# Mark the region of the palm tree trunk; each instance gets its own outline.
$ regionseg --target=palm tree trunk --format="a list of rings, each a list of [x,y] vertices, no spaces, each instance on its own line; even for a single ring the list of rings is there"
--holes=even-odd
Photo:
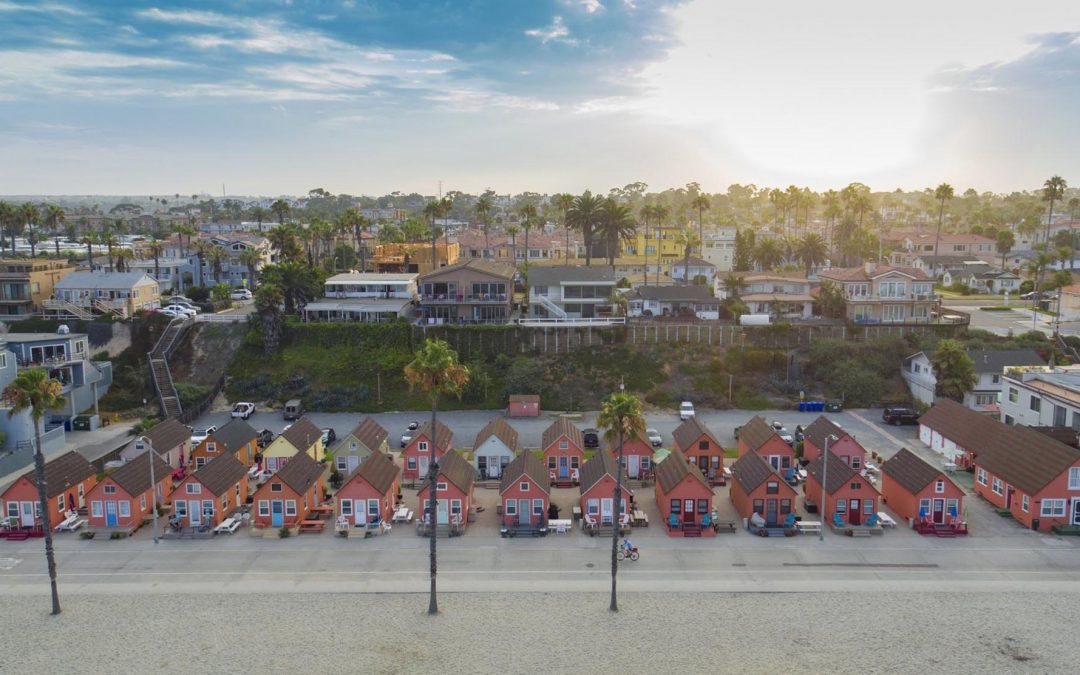
[[[683,285],[688,286],[690,281],[689,274],[689,260],[691,248],[689,244],[685,247],[684,258],[684,272]]]
[[[45,481],[45,460],[41,446],[40,420],[34,420],[35,444],[34,462],[42,524],[44,533],[47,568],[51,586],[52,608],[52,614],[57,615],[61,613],[58,594],[56,566],[51,529],[49,522],[47,487]]]
[[[108,250],[109,266],[109,270],[111,274],[114,270],[113,258],[112,251],[112,245],[111,241],[107,245]]]
[[[431,223],[431,252],[432,258],[431,262],[432,266],[432,272],[438,269],[436,254],[437,237],[435,227],[435,219],[433,215]]]
[[[60,254],[59,239],[57,238],[54,238],[55,249],[56,255],[59,259]],[[57,235],[54,231],[54,237]]]
[[[649,240],[649,220],[647,216],[644,220],[645,227],[643,251],[644,259],[644,286],[648,287],[648,256],[647,251]]]
[[[87,244],[88,255],[87,259],[89,271],[93,272],[92,251],[92,243],[88,239]]]
[[[565,264],[568,260],[568,256],[570,237],[570,229],[567,223],[564,222],[565,236],[564,261]]]
[[[620,428],[619,437],[619,449],[616,470],[616,484],[614,494],[614,515],[611,558],[611,574],[612,580],[609,610],[613,612],[618,612],[616,579],[617,575],[618,563],[617,554],[620,531],[623,463],[623,455],[624,435]]]
[[[430,550],[429,554],[430,574],[430,589],[428,615],[433,615],[438,613],[436,589],[437,563],[436,551],[437,509],[437,500],[436,489],[437,485],[436,442],[438,435],[436,425],[436,408],[437,398],[432,396],[431,438],[429,440],[430,445],[429,478]]]
[[[530,227],[525,227],[525,261],[524,263],[526,276],[528,272],[529,250],[529,233]]]
[[[704,241],[703,232],[703,208],[699,206],[699,255],[703,255],[703,245]]]

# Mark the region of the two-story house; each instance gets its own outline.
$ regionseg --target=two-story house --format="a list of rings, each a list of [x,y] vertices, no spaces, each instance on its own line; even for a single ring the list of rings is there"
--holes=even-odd
[[[252,266],[256,275],[264,266],[272,263],[274,255],[269,239],[256,233],[235,232],[228,235],[217,234],[202,238],[205,242],[221,248],[225,254],[219,271],[215,269],[211,260],[203,259],[204,280],[211,280],[215,283],[224,283],[234,288],[254,288],[255,280],[252,276]],[[258,260],[253,260],[254,265],[249,265],[246,260],[248,252],[253,252]]]
[[[469,259],[423,275],[420,280],[421,308],[422,319],[430,323],[457,322],[504,322],[510,319],[515,271],[511,266],[483,259]]]
[[[713,265],[717,274],[721,274],[732,271],[734,267],[735,238],[737,233],[737,228],[733,226],[725,226],[706,230],[704,234],[704,240],[702,244],[701,257],[706,261]]]
[[[430,243],[399,243],[383,244],[375,246],[374,254],[370,264],[375,272],[411,272],[423,275],[457,262],[461,255],[460,246],[455,242],[436,241],[434,265],[432,261],[432,248]]]
[[[783,273],[779,271],[748,275],[743,278],[744,287],[740,297],[752,314],[768,314],[776,318],[785,318],[808,319],[812,317],[813,301],[810,282],[802,272]]]
[[[997,417],[1000,412],[999,400],[1001,395],[1004,372],[1010,369],[1044,365],[1045,361],[1033,349],[1013,349],[1009,350],[971,350],[967,353],[972,360],[977,377],[975,388],[964,395],[963,404],[970,409]],[[935,404],[937,381],[929,355],[922,351],[905,358],[903,362],[902,374],[914,399],[928,405]]]
[[[24,317],[41,312],[43,301],[52,297],[55,283],[75,270],[74,266],[65,261],[29,260],[0,260],[0,317]]]
[[[95,314],[111,313],[122,318],[129,318],[139,311],[160,307],[160,292],[158,282],[141,271],[125,272],[98,272],[80,271],[70,273],[56,283],[54,287],[55,299],[43,301],[43,309],[56,316],[74,316],[85,320]]]
[[[692,284],[699,277],[705,278],[705,285],[714,285],[716,278],[716,267],[712,263],[697,257],[691,256],[688,261],[684,258],[673,261],[670,265],[669,274],[670,278],[680,282],[688,277]],[[686,269],[690,270],[687,276]]]
[[[529,269],[529,315],[536,318],[592,318],[614,314],[613,296],[616,282],[615,273],[609,266],[536,266]]]
[[[1002,378],[1001,419],[1005,424],[1041,427],[1070,427],[1080,433],[1080,367],[1056,367],[1052,369],[1040,368],[1006,370]]]
[[[905,251],[922,255],[939,255],[964,256],[969,259],[976,258],[991,263],[998,255],[995,240],[984,236],[972,234],[956,234],[942,233],[939,238],[936,233],[927,232],[925,233],[909,233],[902,239],[901,248]]]
[[[308,304],[303,309],[305,321],[344,321],[383,322],[411,316],[413,305],[418,296],[417,289],[418,273],[363,273],[352,271],[331,276],[324,284],[324,298]]]
[[[861,324],[894,323],[929,323],[939,300],[933,291],[932,281],[925,272],[911,268],[897,268],[868,261],[862,267],[826,269],[818,272],[822,282],[831,282],[840,288],[845,301],[845,316],[848,321]]]

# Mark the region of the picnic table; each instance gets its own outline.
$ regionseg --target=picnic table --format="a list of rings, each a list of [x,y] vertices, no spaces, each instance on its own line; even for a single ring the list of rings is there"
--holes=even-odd
[[[67,531],[74,531],[82,527],[87,521],[84,519],[80,518],[77,512],[69,512],[65,520],[57,525],[54,529],[58,532]]]
[[[212,530],[215,534],[222,533],[234,534],[243,522],[240,518],[228,517]]]
[[[798,530],[803,533],[819,533],[822,529],[822,523],[819,521],[799,521],[795,524]]]
[[[885,512],[877,512],[878,521],[882,527],[889,527],[894,528],[898,525],[895,520]]]
[[[566,534],[572,527],[572,520],[568,519],[549,519],[548,524],[548,529],[559,534]]]
[[[322,517],[332,516],[334,512],[334,504],[325,503],[314,507],[311,510],[312,513],[318,516],[324,516]]]
[[[299,532],[322,532],[324,529],[326,524],[324,520],[309,520],[301,520],[299,524]]]
[[[954,474],[957,468],[956,463],[952,462],[943,462],[943,468],[946,473],[950,475]]]
[[[637,527],[648,527],[649,523],[647,515],[644,511],[640,510],[633,510],[633,525]]]
[[[392,522],[399,523],[406,523],[411,522],[413,515],[413,511],[404,506],[395,511],[392,517]]]

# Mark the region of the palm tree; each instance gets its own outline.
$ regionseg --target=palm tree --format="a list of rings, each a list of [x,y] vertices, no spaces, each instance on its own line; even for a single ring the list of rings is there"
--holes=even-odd
[[[684,248],[684,262],[683,285],[686,286],[690,284],[689,264],[689,260],[692,250],[697,246],[701,244],[697,234],[692,227],[688,226],[681,231],[677,237],[678,244]]]
[[[493,208],[493,204],[489,196],[485,193],[479,197],[474,207],[477,218],[480,220],[484,237],[485,246],[484,251],[484,259],[491,258],[490,242],[489,238],[490,226],[490,218]]]
[[[239,258],[240,262],[246,266],[249,276],[249,280],[248,289],[254,291],[257,286],[257,281],[258,267],[263,261],[262,256],[256,251],[252,249],[246,249],[240,253]]]
[[[215,284],[220,283],[220,277],[223,270],[223,264],[227,256],[226,251],[221,247],[213,244],[209,244],[206,249],[206,256],[213,274]]]
[[[20,218],[28,227],[27,239],[31,249],[31,257],[36,257],[36,244],[38,240],[38,233],[35,226],[40,216],[38,209],[34,204],[27,202],[19,206],[19,214]]]
[[[283,328],[282,303],[286,300],[280,287],[273,284],[261,284],[255,293],[255,312],[259,317],[262,325],[264,345],[264,356],[273,357],[278,351],[280,347]]]
[[[296,241],[296,233],[292,227],[279,225],[272,228],[268,233],[267,238],[272,248],[277,250],[281,262],[290,262],[299,257],[300,252],[299,247]]]
[[[430,223],[431,264],[433,270],[438,269],[437,260],[437,238],[438,234],[435,222],[441,210],[438,200],[433,200],[425,204],[423,210],[423,214],[429,219]]]
[[[952,186],[946,183],[942,183],[934,190],[934,196],[939,202],[939,221],[935,241],[934,256],[941,256],[940,247],[940,237],[943,224],[943,216],[945,203],[954,197],[954,190]]]
[[[575,199],[567,214],[567,222],[582,233],[586,256],[586,266],[591,266],[592,244],[594,229],[599,219],[600,211],[603,199],[594,195],[589,191],[587,191]]]
[[[653,214],[656,219],[657,227],[657,235],[658,239],[656,247],[657,249],[657,264],[658,268],[657,275],[657,283],[659,284],[660,269],[662,261],[662,255],[660,238],[663,232],[664,224],[670,215],[671,211],[670,207],[661,203],[656,203],[654,206]],[[645,261],[647,269],[648,261],[647,251],[648,243],[646,240],[646,259]]]
[[[835,249],[835,224],[836,220],[843,212],[841,207],[840,196],[835,190],[828,190],[822,196],[824,204],[824,210],[823,215],[826,220],[826,226],[829,233],[828,246],[830,253]]]
[[[97,243],[97,238],[93,230],[87,230],[80,241],[81,244],[85,244],[87,248],[87,262],[89,271],[93,272],[93,252],[92,248],[95,243]]]
[[[997,252],[1001,254],[1002,258],[1001,267],[1005,269],[1005,257],[1015,244],[1015,237],[1012,231],[1005,229],[998,231],[996,238],[996,246]]]
[[[574,203],[574,196],[567,193],[561,193],[553,196],[553,203],[561,215],[565,234],[564,263],[568,260],[570,237],[571,228],[568,221],[568,214]]]
[[[151,238],[148,246],[148,250],[154,259],[154,274],[155,280],[160,279],[159,261],[159,257],[164,250],[164,247],[161,241],[156,236]]]
[[[774,268],[782,258],[782,254],[779,246],[775,238],[765,238],[760,241],[755,248],[754,253],[754,257],[763,271],[768,271]]]
[[[113,232],[109,230],[106,230],[101,233],[101,242],[106,244],[107,248],[109,268],[110,273],[114,272],[113,257],[113,248],[119,244],[119,240]]]
[[[1044,181],[1043,200],[1049,202],[1049,212],[1047,221],[1045,241],[1048,243],[1050,239],[1050,230],[1052,223],[1053,212],[1055,201],[1061,200],[1064,196],[1064,192],[1067,187],[1066,180],[1056,175]]]
[[[57,257],[60,257],[59,236],[59,229],[66,221],[66,215],[64,210],[56,205],[50,204],[45,206],[44,222],[45,226],[49,229],[54,238],[55,250]]]
[[[746,287],[745,278],[734,272],[730,272],[724,279],[722,283],[725,290],[725,293],[728,298],[738,298],[742,292]]]
[[[526,276],[528,271],[529,251],[529,235],[533,222],[537,215],[537,210],[535,205],[531,203],[525,203],[519,209],[520,220],[525,236],[525,268]]]
[[[649,243],[649,222],[650,218],[654,217],[656,212],[656,206],[649,204],[645,204],[640,210],[640,215],[645,226],[644,231],[644,245],[642,253],[645,257],[644,274],[644,286],[648,287],[648,261],[647,250]]]
[[[965,393],[973,389],[977,381],[977,377],[972,360],[967,352],[967,348],[960,342],[954,339],[943,339],[938,344],[930,359],[937,381],[937,394],[956,401],[962,401]]]
[[[1070,214],[1070,219],[1076,220],[1077,215],[1077,211],[1080,210],[1080,198],[1074,197],[1068,201],[1068,205]]]
[[[210,245],[203,241],[196,241],[192,248],[194,251],[197,259],[198,281],[199,286],[205,287],[205,274],[204,267],[208,252],[208,248]]]
[[[798,244],[799,257],[804,263],[808,274],[813,268],[824,261],[827,254],[827,248],[823,240],[820,235],[814,232],[808,232]]]
[[[47,487],[45,477],[45,462],[41,442],[41,427],[44,416],[50,410],[60,408],[66,405],[66,400],[61,394],[61,382],[49,378],[44,368],[28,368],[20,371],[12,382],[2,391],[2,399],[9,407],[8,414],[9,418],[28,410],[34,427],[34,466],[44,535],[47,566],[51,586],[52,602],[52,614],[57,616],[61,611],[58,594],[56,566],[53,548],[52,533],[48,518],[49,511]]]
[[[129,261],[134,260],[134,252],[128,248],[120,248],[116,254],[116,270],[119,272],[125,272],[130,271]]]
[[[512,260],[511,264],[516,267],[517,262],[516,257],[516,237],[520,232],[520,228],[517,226],[512,224],[505,227],[505,233],[511,237],[511,244]]]
[[[621,391],[612,394],[608,399],[604,401],[597,419],[597,426],[605,431],[605,437],[609,442],[617,440],[618,453],[616,468],[616,483],[614,491],[614,524],[612,537],[611,568],[612,584],[609,611],[618,612],[616,588],[618,542],[620,531],[622,488],[624,442],[639,438],[645,433],[645,421],[643,416],[641,400],[629,393]],[[687,228],[695,236],[691,228]]]
[[[258,229],[261,233],[263,229],[263,223],[269,215],[267,210],[260,206],[255,206],[251,212],[251,217],[255,219],[257,223]]]
[[[277,199],[271,204],[270,209],[272,213],[276,216],[279,222],[279,225],[285,225],[285,218],[289,215],[290,209],[289,203],[282,199]]]
[[[597,232],[606,243],[606,249],[609,265],[613,267],[620,247],[620,243],[633,237],[636,232],[636,223],[628,207],[619,203],[609,196],[604,200],[600,211]]]
[[[699,193],[690,203],[691,208],[698,209],[698,233],[699,247],[703,245],[704,238],[703,231],[703,212],[710,209],[711,204],[709,198],[703,193]]]
[[[443,340],[428,339],[404,370],[405,379],[411,389],[419,389],[428,396],[431,404],[431,427],[433,435],[437,427],[437,405],[440,396],[451,395],[459,396],[469,378],[469,370],[459,362],[457,355]],[[428,517],[430,524],[430,592],[428,614],[438,613],[436,590],[437,561],[436,554],[437,507],[436,490],[438,471],[435,442],[431,442],[428,480],[429,498]]]

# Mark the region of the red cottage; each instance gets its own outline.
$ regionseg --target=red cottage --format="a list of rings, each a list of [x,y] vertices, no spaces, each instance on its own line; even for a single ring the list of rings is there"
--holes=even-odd
[[[795,464],[794,449],[785,442],[769,424],[759,416],[755,416],[738,429],[738,448],[740,457],[749,452],[755,452],[767,460],[772,466],[780,471],[785,472]]]
[[[730,498],[740,517],[749,520],[754,513],[758,514],[766,521],[766,527],[778,527],[783,525],[789,514],[794,512],[797,494],[772,465],[756,453],[746,453],[731,466],[732,482],[730,489]]]
[[[584,460],[584,443],[582,431],[567,418],[557,418],[542,434],[542,446],[544,458],[551,480],[556,486],[565,487],[580,482],[580,470]]]
[[[905,448],[903,448],[881,466],[882,476],[881,491],[883,500],[902,518],[911,522],[920,533],[967,534],[966,525],[963,521],[963,505],[964,491],[940,470]]]
[[[509,395],[507,415],[512,418],[521,417],[539,417],[540,413],[540,397],[537,395]]]
[[[254,493],[253,503],[256,508],[253,520],[255,527],[293,527],[305,520],[312,509],[320,504],[323,493],[323,466],[304,453],[298,453],[274,474]]]
[[[625,439],[623,446],[624,463],[629,477],[637,479],[651,474],[654,469],[652,462],[654,450],[646,439],[640,438]],[[604,444],[609,452],[614,456],[618,456],[617,440],[609,443],[605,439]]]
[[[824,506],[820,505],[821,497],[821,476],[823,469],[823,457],[814,460],[806,468],[808,476],[804,485],[804,500],[818,505],[818,511],[825,525],[833,526],[841,523],[845,526],[872,526],[876,521],[879,492],[868,481],[852,469],[837,456],[830,453],[827,470],[827,487]]]
[[[669,536],[699,537],[703,534],[710,537],[716,533],[711,526],[711,517],[713,493],[712,489],[697,466],[688,462],[682,452],[677,449],[656,466],[655,498],[668,530]]]
[[[361,463],[338,491],[336,495],[338,517],[347,522],[349,527],[376,529],[383,522],[391,521],[398,491],[398,480],[400,470],[389,456],[380,452],[373,452],[370,456]]]
[[[248,468],[230,453],[220,454],[183,479],[173,491],[173,516],[181,527],[204,528],[210,529],[217,526],[234,510],[246,503],[248,492]]]
[[[471,507],[475,477],[475,469],[457,453],[450,451],[438,460],[439,472],[436,479],[436,490],[437,526],[448,527],[450,535],[459,535],[465,532]],[[418,521],[418,534],[426,535],[431,527],[429,496],[430,484],[426,482],[418,493],[418,512],[424,515]]]
[[[51,530],[64,521],[69,511],[76,511],[84,506],[86,494],[96,485],[97,470],[78,451],[70,451],[45,463],[45,480],[48,505],[48,526]],[[32,530],[36,528],[40,531],[40,504],[37,484],[34,478],[34,471],[30,471],[16,479],[0,496],[0,501],[3,505],[2,512],[13,526],[22,529]]]
[[[865,463],[867,452],[854,438],[830,419],[824,416],[820,416],[804,430],[803,454],[804,460],[811,461],[820,457],[828,437],[829,451],[839,457],[854,470],[860,471]],[[834,437],[839,440],[833,440],[830,436]]]
[[[724,449],[713,433],[695,417],[691,417],[673,431],[674,447],[685,455],[689,461],[697,465],[701,471],[712,483],[721,485],[725,484],[724,463]]]
[[[550,476],[542,461],[531,452],[526,451],[517,456],[504,470],[500,485],[500,501],[503,536],[512,536],[518,532],[539,533],[545,527],[550,499]]]
[[[403,473],[404,479],[413,480],[426,477],[429,469],[430,453],[430,446],[432,435],[430,420],[418,429],[411,440],[401,452],[405,467]],[[452,448],[453,433],[439,420],[436,424],[435,443],[436,458],[440,458]]]
[[[580,492],[580,502],[583,526],[594,535],[600,527],[606,528],[614,525],[614,491],[616,484],[616,472],[617,460],[607,451],[598,451],[594,457],[584,464],[581,471]],[[622,488],[623,493],[620,503],[621,521],[625,527],[630,521],[629,500],[633,500],[633,491],[626,486],[627,479],[624,472]]]
[[[103,478],[90,492],[87,497],[89,504],[89,529],[109,529],[132,530],[151,517],[155,501],[164,506],[169,502],[172,490],[171,467],[162,460],[157,453],[145,451]],[[153,457],[153,485],[151,481],[151,457]]]
[[[120,459],[125,462],[129,462],[145,452],[148,447],[153,447],[161,459],[170,465],[173,469],[177,469],[187,463],[190,443],[191,430],[174,418],[169,418],[151,427],[141,435],[132,440],[120,453]]]

